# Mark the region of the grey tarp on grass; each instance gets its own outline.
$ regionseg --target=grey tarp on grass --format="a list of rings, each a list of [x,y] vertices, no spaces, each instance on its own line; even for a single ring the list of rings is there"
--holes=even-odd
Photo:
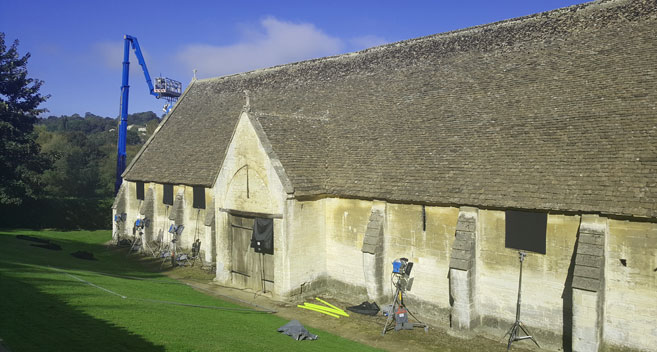
[[[290,336],[296,340],[315,340],[319,337],[311,333],[297,320],[292,320],[276,330]]]

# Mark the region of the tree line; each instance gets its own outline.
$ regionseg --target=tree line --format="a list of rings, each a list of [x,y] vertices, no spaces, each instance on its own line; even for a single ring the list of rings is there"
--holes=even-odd
[[[50,116],[45,119],[39,119],[35,125],[36,139],[43,153],[51,157],[52,165],[42,175],[42,186],[46,196],[56,197],[99,198],[113,196],[116,164],[116,156],[118,132],[118,122],[116,118],[103,117],[87,112],[84,117],[77,114],[69,116]],[[128,116],[128,124],[136,127],[128,130],[126,141],[129,160],[133,157],[161,121],[156,114],[152,112],[135,113]],[[145,126],[146,131],[140,132],[137,126]]]

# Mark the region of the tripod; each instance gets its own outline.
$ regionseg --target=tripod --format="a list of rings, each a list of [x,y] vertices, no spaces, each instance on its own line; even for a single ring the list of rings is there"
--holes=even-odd
[[[170,237],[171,235],[170,243],[171,243],[169,248],[172,267],[176,267],[177,264],[176,261],[177,242],[181,235],[184,228],[184,225],[179,225],[171,224],[169,229]],[[168,257],[163,254],[163,259],[160,267],[161,269]]]
[[[118,247],[120,245],[121,239],[120,232],[121,234],[121,222],[118,220],[115,221],[116,225],[116,229],[112,236],[112,237],[116,239],[115,244]],[[111,241],[110,244],[111,246]]]
[[[114,216],[115,226],[116,224],[116,229],[112,236],[112,238],[116,238],[116,245],[118,248],[121,244],[121,234],[124,228],[125,222],[127,217],[126,213],[123,213],[119,215],[118,214]]]
[[[410,325],[410,328],[417,327],[423,327],[426,333],[428,330],[428,325],[421,323],[407,323],[407,316],[403,317],[406,313],[410,315],[417,320],[418,320],[404,304],[403,298],[407,285],[410,286],[406,274],[401,274],[395,284],[396,289],[391,310],[388,314],[382,333],[384,336],[388,330],[393,317],[397,322],[396,330],[399,330],[400,326],[406,329],[408,329],[405,327]],[[399,311],[406,312],[399,315],[400,321],[397,320],[397,312]],[[402,319],[406,321],[402,323]]]
[[[137,250],[141,249],[145,254],[145,249],[147,249],[152,253],[150,254],[154,255],[155,251],[151,248],[146,240],[144,240],[144,233],[143,229],[139,229],[139,237],[136,237],[128,253],[128,254],[132,253],[132,252],[135,247],[139,248]]]
[[[177,236],[174,231],[174,233],[171,233],[171,238],[170,245],[166,245],[167,255],[163,251],[162,256],[162,261],[160,266],[160,270],[162,268],[167,259],[170,259],[172,266],[172,268],[176,266],[176,253],[177,247],[176,249]]]
[[[531,336],[529,331],[522,323],[520,320],[521,296],[522,272],[522,267],[526,252],[519,251],[520,270],[519,279],[518,294],[516,312],[516,318],[514,323],[512,326],[504,336],[509,335],[509,338],[507,347],[507,351],[509,350],[513,342],[521,340],[530,339],[540,348],[540,346],[536,340]],[[523,336],[519,336],[519,330],[523,331],[525,335]]]

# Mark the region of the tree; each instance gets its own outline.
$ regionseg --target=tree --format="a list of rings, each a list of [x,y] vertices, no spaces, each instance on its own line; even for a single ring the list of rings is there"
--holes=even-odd
[[[43,81],[27,77],[27,62],[30,57],[29,52],[20,58],[17,48],[19,43],[16,39],[8,49],[5,43],[5,34],[0,31],[0,204],[21,204],[24,199],[36,197],[39,191],[40,174],[50,165],[50,158],[46,155],[41,153],[33,128],[37,120],[37,115],[46,110],[37,107],[49,97],[38,93]]]
[[[65,197],[92,198],[107,195],[102,193],[101,177],[99,165],[106,156],[97,145],[82,132],[78,131],[57,134],[41,131],[40,140],[44,150],[55,153],[57,158],[52,169],[48,170],[44,173],[44,185],[50,196],[61,198]]]

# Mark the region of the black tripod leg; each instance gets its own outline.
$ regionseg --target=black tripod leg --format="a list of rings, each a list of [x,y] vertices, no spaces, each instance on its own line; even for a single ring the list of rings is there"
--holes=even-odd
[[[513,328],[514,330],[515,325],[514,325],[508,330],[507,331],[504,335],[503,334],[502,340],[506,338],[507,334],[508,335],[510,336],[512,332]]]
[[[517,335],[518,325],[516,324],[514,324],[511,328],[507,334],[509,335],[509,338],[507,346],[507,351],[510,349],[511,345],[516,339]]]
[[[133,249],[137,243],[137,240],[135,239],[132,244],[129,250],[128,255],[130,255],[131,254]]]
[[[166,260],[168,259],[167,256],[163,256],[162,262],[161,263],[160,268],[161,270]]]
[[[394,316],[398,302],[399,293],[400,293],[399,288],[398,287],[395,292],[395,294],[391,310],[388,315],[387,319],[382,332],[382,336],[383,334],[384,336],[387,331],[389,325]]]
[[[521,328],[525,335],[531,339],[537,346],[538,347],[540,348],[540,346],[533,336],[528,330],[522,323],[519,323],[520,328]]]

